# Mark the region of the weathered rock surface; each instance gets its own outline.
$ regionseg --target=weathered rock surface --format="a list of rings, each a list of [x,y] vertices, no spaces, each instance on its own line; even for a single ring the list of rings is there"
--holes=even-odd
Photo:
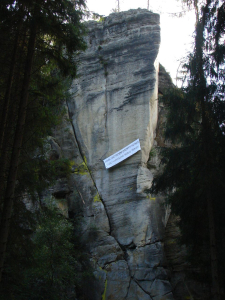
[[[81,235],[91,254],[96,270],[96,276],[101,281],[100,288],[92,300],[102,299],[159,300],[173,299],[172,290],[167,274],[163,243],[163,236],[167,217],[167,213],[163,206],[161,197],[154,198],[145,191],[150,187],[153,176],[147,165],[150,151],[154,143],[158,114],[158,66],[157,57],[160,41],[159,15],[144,10],[138,9],[111,15],[102,22],[88,22],[87,51],[79,56],[78,78],[73,82],[72,88],[73,98],[67,101],[66,105],[70,122],[65,118],[63,126],[55,132],[55,139],[56,143],[53,155],[62,155],[68,158],[74,163],[72,176],[68,185],[64,185],[65,196],[68,201],[69,216],[81,214],[83,222]],[[139,138],[142,150],[110,169],[105,169],[103,160]],[[57,145],[61,146],[59,151]]]

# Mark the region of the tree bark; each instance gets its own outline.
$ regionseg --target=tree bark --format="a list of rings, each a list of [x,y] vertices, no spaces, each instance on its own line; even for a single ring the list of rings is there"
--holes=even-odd
[[[204,66],[203,59],[204,55],[203,51],[204,37],[204,32],[206,24],[206,13],[210,4],[211,4],[211,0],[207,0],[206,6],[204,7],[201,21],[198,20],[198,27],[200,24],[199,31],[197,29],[196,42],[198,38],[199,43],[196,43],[196,56],[198,60],[198,69],[196,75],[196,82],[198,86],[198,94],[197,96],[201,105],[202,121],[203,147],[203,154],[205,158],[205,169],[207,170],[205,176],[205,187],[207,206],[208,221],[209,227],[210,250],[211,270],[212,288],[212,292],[213,300],[220,300],[220,291],[218,269],[217,244],[216,239],[215,222],[214,217],[213,202],[211,194],[209,185],[212,181],[211,177],[214,163],[213,162],[214,158],[212,155],[209,145],[213,145],[214,142],[212,128],[213,128],[212,119],[210,119],[210,109],[207,104],[208,98],[207,85],[205,76],[204,71]],[[195,5],[197,6],[197,2],[198,1],[194,0]],[[196,12],[198,16],[198,9]]]
[[[30,83],[32,65],[34,54],[35,48],[36,34],[37,30],[36,27],[36,23],[31,24],[31,30],[29,39],[27,55],[23,82],[20,103],[19,107],[17,124],[15,134],[13,147],[11,157],[9,170],[6,189],[5,191],[3,211],[2,214],[0,233],[0,282],[2,278],[3,267],[5,258],[6,248],[9,233],[10,221],[12,213],[14,196],[15,189],[20,155],[23,140],[25,120],[26,120],[26,113],[28,98],[28,91]]]
[[[218,262],[217,258],[216,239],[215,226],[214,215],[212,199],[210,195],[208,193],[207,200],[207,207],[209,224],[209,228],[210,248],[211,268],[212,286],[212,290],[213,300],[220,300],[220,291],[218,273]]]
[[[21,74],[24,67],[24,63],[22,59],[21,59],[16,67],[14,65],[14,73],[13,77],[17,79],[14,81],[13,86],[9,88],[11,89],[8,96],[9,97],[7,105],[3,110],[4,115],[4,109],[8,110],[7,111],[4,117],[5,119],[1,124],[3,132],[0,135],[2,138],[0,149],[0,191],[0,200],[2,204],[4,196],[4,191],[7,175],[7,170],[9,169],[10,157],[10,153],[12,150],[15,132],[15,128],[14,124],[16,123],[18,114],[18,108],[20,100],[21,92],[21,87],[23,78],[22,78]],[[19,48],[19,53],[17,53],[17,57],[22,57],[27,50],[25,46],[26,42],[26,37],[27,31],[24,27],[23,34],[23,39]],[[21,28],[22,30],[22,25]]]
[[[2,153],[4,135],[5,133],[6,121],[8,116],[8,112],[10,100],[11,91],[14,78],[14,75],[16,64],[17,59],[19,36],[20,38],[23,21],[24,16],[23,9],[24,11],[24,6],[23,3],[19,10],[20,13],[22,13],[19,20],[17,28],[12,55],[9,72],[9,74],[6,86],[5,97],[4,95],[2,114],[0,121],[0,153]]]

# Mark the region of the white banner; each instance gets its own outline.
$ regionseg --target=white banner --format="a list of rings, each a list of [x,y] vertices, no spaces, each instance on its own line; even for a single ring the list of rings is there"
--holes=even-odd
[[[140,143],[139,139],[136,140],[130,144],[114,154],[104,160],[103,160],[105,164],[106,169],[107,169],[117,164],[122,161],[131,156],[140,150],[141,150]]]

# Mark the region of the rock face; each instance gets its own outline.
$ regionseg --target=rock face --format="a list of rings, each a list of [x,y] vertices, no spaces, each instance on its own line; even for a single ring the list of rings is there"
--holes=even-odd
[[[73,96],[66,104],[69,119],[65,118],[63,126],[55,132],[54,143],[59,145],[58,156],[64,156],[73,162],[73,173],[69,182],[58,183],[57,192],[68,200],[69,216],[82,215],[82,239],[86,243],[91,255],[95,270],[96,277],[99,281],[98,287],[90,299],[95,300],[121,300],[125,299],[134,300],[168,300],[173,298],[167,272],[163,244],[163,238],[167,215],[162,203],[160,196],[154,197],[145,191],[150,187],[153,176],[151,171],[147,168],[150,152],[154,144],[158,113],[158,66],[157,57],[160,41],[159,15],[141,9],[109,15],[103,22],[88,22],[87,51],[79,56],[78,78],[74,81],[71,89]],[[110,169],[105,168],[103,160],[139,138],[142,150]]]

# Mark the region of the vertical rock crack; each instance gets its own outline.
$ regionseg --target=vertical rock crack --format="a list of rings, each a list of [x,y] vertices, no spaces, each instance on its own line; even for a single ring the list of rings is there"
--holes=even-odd
[[[71,122],[72,130],[73,128],[74,137],[76,141],[79,152],[80,155],[82,159],[85,164],[90,177],[92,181],[93,185],[95,188],[98,194],[103,205],[108,219],[109,225],[109,235],[111,235],[112,228],[110,218],[105,204],[99,193],[98,189],[94,180],[91,172],[84,158],[84,156],[82,152],[80,144],[78,140],[74,126],[72,121],[69,122]],[[67,101],[66,99],[66,103],[68,111],[69,111],[69,106]],[[83,202],[84,202],[83,198],[81,197]]]

